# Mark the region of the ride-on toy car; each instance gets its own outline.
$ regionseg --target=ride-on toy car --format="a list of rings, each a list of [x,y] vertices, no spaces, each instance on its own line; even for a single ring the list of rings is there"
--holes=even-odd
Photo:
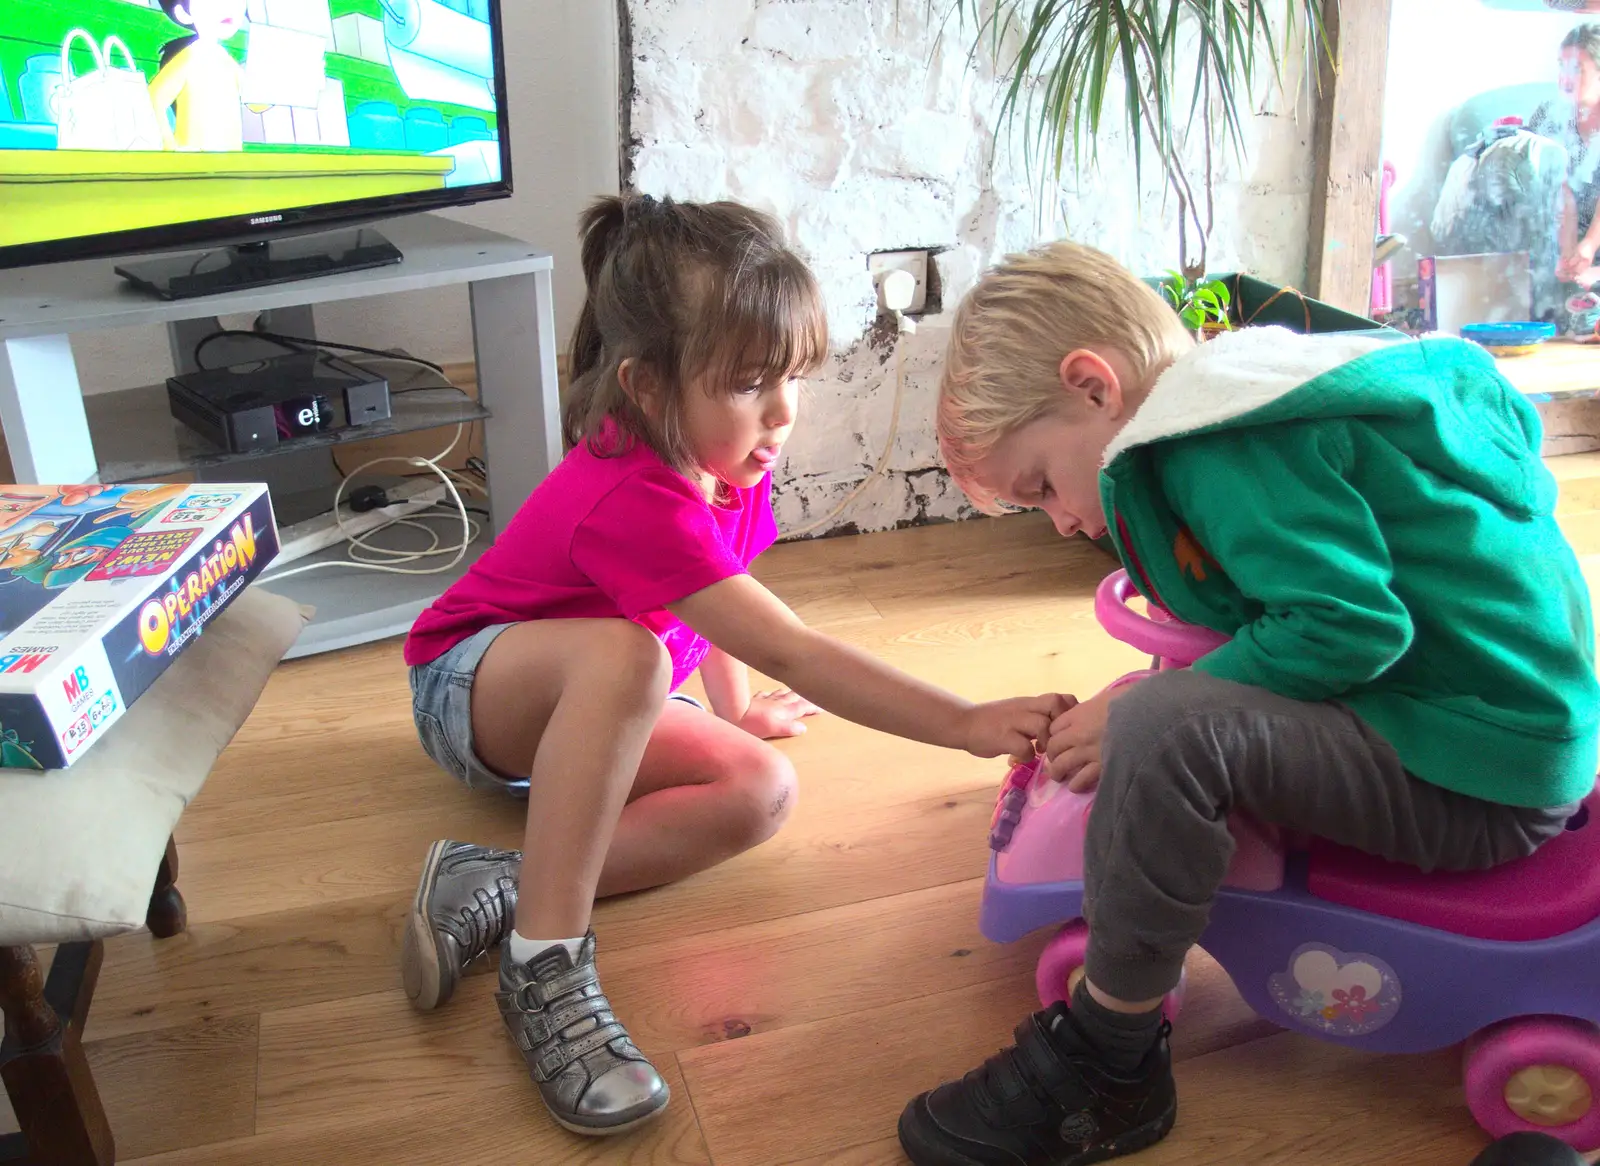
[[[1378,1052],[1424,1052],[1465,1042],[1464,1079],[1470,1112],[1492,1137],[1530,1129],[1555,1135],[1583,1152],[1600,1148],[1600,821],[1600,794],[1590,794],[1563,834],[1526,859],[1485,872],[1428,874],[1320,840],[1284,838],[1279,831],[1236,815],[1230,822],[1237,850],[1200,945],[1226,970],[1244,999],[1260,1016],[1315,1037]],[[1088,934],[1082,919],[1082,837],[1094,794],[1075,794],[1043,775],[1035,762],[1013,768],[1003,785],[990,831],[991,862],[982,898],[980,928],[991,941],[1010,942],[1047,925],[1061,926],[1036,966],[1039,997],[1045,1006],[1067,997],[1081,969]],[[1133,683],[1161,669],[1187,667],[1224,640],[1216,632],[1181,624],[1152,605],[1147,616],[1128,608],[1135,589],[1120,570],[1103,582],[1096,595],[1096,615],[1109,634],[1153,656],[1151,667],[1114,683]],[[1182,984],[1166,1003],[1171,1016],[1181,1004]]]

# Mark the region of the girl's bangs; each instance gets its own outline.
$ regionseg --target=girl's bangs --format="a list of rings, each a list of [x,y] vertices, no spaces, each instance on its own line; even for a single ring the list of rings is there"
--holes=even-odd
[[[707,373],[717,385],[746,385],[809,375],[822,365],[828,354],[827,321],[820,290],[808,269],[793,255],[779,260],[734,271],[727,276],[719,303],[714,298],[686,353],[686,371]]]

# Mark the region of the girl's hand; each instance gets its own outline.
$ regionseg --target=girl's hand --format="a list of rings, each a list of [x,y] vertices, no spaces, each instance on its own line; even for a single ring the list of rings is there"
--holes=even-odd
[[[1103,691],[1094,697],[1066,710],[1052,722],[1045,752],[1048,762],[1046,773],[1054,781],[1067,781],[1069,791],[1085,792],[1097,786],[1101,771],[1101,743],[1108,717],[1110,704],[1125,691],[1126,685],[1116,689]]]
[[[783,689],[774,691],[755,693],[738,725],[741,729],[761,739],[771,739],[798,736],[808,731],[803,719],[814,715],[821,711],[818,707],[791,690]]]
[[[1071,699],[1058,694],[1000,700],[972,706],[965,711],[962,737],[966,751],[976,756],[987,758],[999,756],[1017,757],[1033,755],[1037,743],[1047,737],[1052,719],[1061,715]]]

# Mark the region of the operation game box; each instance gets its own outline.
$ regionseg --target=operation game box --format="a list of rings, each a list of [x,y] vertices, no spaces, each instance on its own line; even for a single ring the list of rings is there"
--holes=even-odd
[[[109,486],[0,485],[0,767],[46,769],[69,767],[110,728],[170,664],[278,553],[277,530],[265,485],[188,484]]]

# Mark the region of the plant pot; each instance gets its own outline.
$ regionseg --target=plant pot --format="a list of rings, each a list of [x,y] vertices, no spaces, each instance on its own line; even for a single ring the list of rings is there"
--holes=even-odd
[[[1213,321],[1203,323],[1197,331],[1197,339],[1202,343],[1232,330],[1232,325],[1227,322]]]

